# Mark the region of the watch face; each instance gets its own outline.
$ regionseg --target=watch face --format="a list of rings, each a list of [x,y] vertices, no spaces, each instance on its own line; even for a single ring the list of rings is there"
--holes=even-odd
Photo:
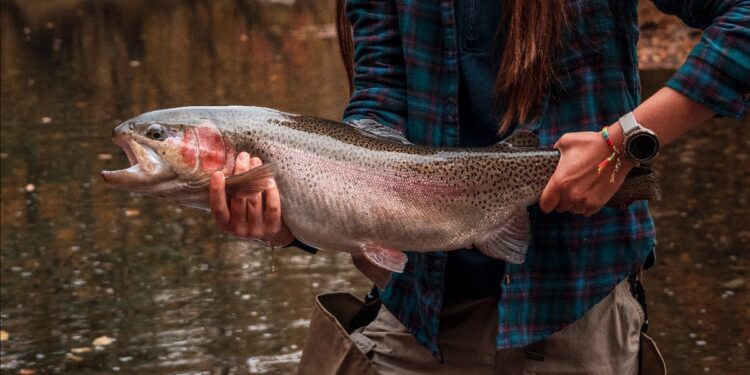
[[[654,157],[655,157],[658,151],[658,142],[655,136],[648,133],[641,133],[639,134],[633,135],[627,145],[627,152],[635,160],[644,162],[649,161]]]

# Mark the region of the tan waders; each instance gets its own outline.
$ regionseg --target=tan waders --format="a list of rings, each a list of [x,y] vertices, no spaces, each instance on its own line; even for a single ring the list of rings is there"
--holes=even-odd
[[[386,308],[381,307],[373,321],[360,327],[364,322],[351,324],[364,305],[363,301],[347,293],[332,293],[319,295],[316,300],[308,338],[299,367],[299,374],[396,374],[400,375],[415,374],[599,374],[666,374],[664,362],[652,340],[640,332],[645,313],[630,291],[630,285],[627,280],[617,286],[614,291],[577,321],[543,341],[525,348],[496,351],[495,346],[497,319],[495,298],[455,301],[444,307],[441,317],[440,346],[445,358],[442,364],[431,355]]]

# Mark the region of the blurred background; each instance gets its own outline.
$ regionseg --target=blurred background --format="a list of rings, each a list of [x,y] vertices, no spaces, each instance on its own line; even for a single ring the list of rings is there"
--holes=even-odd
[[[198,0],[190,1],[100,0],[0,0],[1,113],[0,140],[1,193],[0,240],[0,370],[3,374],[70,373],[226,374],[294,372],[301,353],[314,294],[343,289],[362,296],[371,285],[353,269],[346,255],[322,252],[314,257],[295,249],[270,250],[217,233],[210,214],[110,189],[101,182],[98,171],[127,166],[127,157],[108,140],[113,127],[124,119],[152,109],[196,104],[249,104],[336,119],[340,117],[348,95],[335,37],[333,0]],[[750,247],[750,151],[749,122],[717,119],[670,146],[656,165],[666,198],[653,206],[659,240],[657,265],[646,276],[652,335],[657,341],[672,373],[738,374],[750,367],[750,300],[747,296],[748,254]],[[700,34],[642,2],[640,54],[644,96],[656,91],[685,57]]]

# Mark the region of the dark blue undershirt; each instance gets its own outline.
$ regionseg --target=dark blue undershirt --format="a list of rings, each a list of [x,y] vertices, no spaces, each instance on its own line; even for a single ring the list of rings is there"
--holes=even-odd
[[[492,104],[492,93],[499,66],[500,56],[502,52],[501,38],[495,36],[500,20],[501,0],[455,0],[460,78],[459,101],[459,145],[465,147],[478,147],[492,145],[500,140],[497,134],[498,118]],[[461,298],[477,298],[499,296],[501,283],[505,268],[505,262],[489,257],[474,249],[466,249],[448,252],[444,290],[446,300]]]

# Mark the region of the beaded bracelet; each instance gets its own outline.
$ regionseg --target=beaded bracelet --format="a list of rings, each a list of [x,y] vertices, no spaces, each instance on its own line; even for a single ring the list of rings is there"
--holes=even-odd
[[[610,183],[614,183],[616,174],[619,170],[621,163],[619,152],[614,143],[609,137],[608,127],[606,125],[601,131],[602,136],[608,146],[612,149],[612,153],[598,164],[597,173],[601,174],[602,170],[613,160],[615,160],[615,166],[613,171],[610,177]]]

